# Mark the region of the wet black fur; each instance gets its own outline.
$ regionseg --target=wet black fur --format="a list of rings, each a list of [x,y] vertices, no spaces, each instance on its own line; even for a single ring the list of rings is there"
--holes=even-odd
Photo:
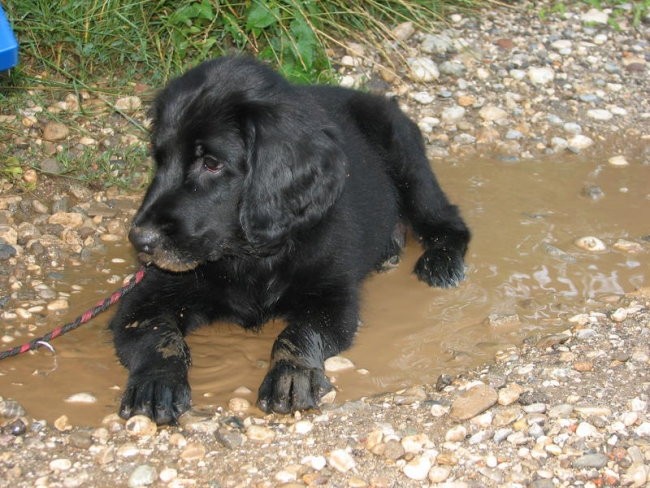
[[[198,326],[218,320],[232,321],[248,329],[257,329],[274,316],[284,318],[288,324],[273,346],[270,369],[259,390],[258,405],[265,411],[288,412],[316,407],[321,396],[332,387],[323,372],[323,361],[350,346],[358,326],[359,286],[367,275],[400,251],[399,222],[409,223],[425,249],[414,270],[419,279],[433,286],[455,286],[464,276],[463,258],[471,235],[455,207],[448,202],[429,167],[420,132],[392,100],[337,87],[291,85],[264,65],[248,58],[228,57],[206,62],[170,83],[158,96],[153,109],[152,151],[157,165],[155,177],[134,220],[130,237],[142,260],[152,263],[142,283],[123,300],[111,325],[118,356],[130,374],[119,413],[124,417],[142,413],[161,423],[172,422],[191,405],[187,375],[191,357],[183,337]]]

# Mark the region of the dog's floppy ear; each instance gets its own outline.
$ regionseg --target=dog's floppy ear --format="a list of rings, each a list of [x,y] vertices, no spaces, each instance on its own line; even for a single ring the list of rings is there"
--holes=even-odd
[[[250,109],[246,125],[249,165],[244,187],[240,212],[240,220],[248,241],[257,250],[271,252],[284,243],[285,239],[292,231],[309,228],[321,220],[340,195],[347,174],[347,161],[340,146],[337,128],[322,122],[327,120],[319,109],[309,110],[303,106],[298,111],[271,106]]]

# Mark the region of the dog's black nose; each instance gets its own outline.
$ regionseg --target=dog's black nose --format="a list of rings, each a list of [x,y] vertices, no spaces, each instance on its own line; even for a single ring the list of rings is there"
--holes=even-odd
[[[133,226],[129,233],[129,239],[136,249],[137,251],[149,254],[152,254],[154,249],[157,247],[160,242],[162,237],[160,232],[150,227],[141,227]]]

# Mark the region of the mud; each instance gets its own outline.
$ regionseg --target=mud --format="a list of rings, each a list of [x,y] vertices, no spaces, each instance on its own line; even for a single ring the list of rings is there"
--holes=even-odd
[[[568,156],[510,162],[493,157],[434,162],[436,173],[451,199],[460,205],[474,235],[467,259],[467,279],[457,290],[432,289],[418,282],[410,272],[420,251],[412,236],[398,268],[370,278],[365,286],[362,315],[363,324],[352,349],[344,353],[357,368],[334,375],[338,401],[354,399],[417,384],[434,382],[441,373],[456,374],[489,360],[506,344],[515,344],[532,335],[544,334],[567,328],[565,310],[572,315],[591,300],[607,300],[646,285],[650,271],[647,210],[649,199],[650,166],[643,165],[643,146],[621,146],[613,142],[603,157]],[[126,374],[115,358],[107,325],[111,312],[53,343],[56,354],[43,350],[0,363],[0,390],[3,396],[17,399],[35,418],[53,420],[65,413],[74,424],[97,425],[106,414],[116,411]],[[195,406],[224,405],[235,395],[253,401],[267,367],[272,343],[283,323],[273,322],[257,335],[225,323],[203,328],[188,339],[194,361],[190,376]],[[62,280],[70,286],[70,309],[64,314],[48,316],[49,328],[68,321],[119,286],[117,278],[136,270],[135,258],[127,242],[112,244],[105,256],[67,271]],[[574,240],[587,235],[597,236],[607,244],[607,251],[596,253],[578,248]],[[639,243],[644,251],[635,254],[611,247],[619,238]],[[70,395],[87,391],[98,400],[89,404],[65,402]],[[607,158],[613,154],[624,154],[630,165],[622,168],[608,165]]]

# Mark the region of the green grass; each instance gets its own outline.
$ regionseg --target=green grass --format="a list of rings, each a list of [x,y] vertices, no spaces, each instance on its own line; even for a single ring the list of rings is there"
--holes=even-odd
[[[5,5],[21,45],[21,55],[28,63],[18,68],[24,72],[54,71],[65,80],[86,83],[108,77],[114,85],[124,84],[124,80],[142,80],[157,85],[164,83],[168,78],[205,59],[231,52],[248,52],[270,61],[293,80],[312,81],[328,78],[331,70],[325,49],[355,39],[379,45],[382,40],[391,38],[390,28],[400,22],[409,20],[426,31],[446,6],[467,7],[475,6],[480,0],[250,0],[238,2],[215,0],[178,1],[174,0],[6,0]]]

